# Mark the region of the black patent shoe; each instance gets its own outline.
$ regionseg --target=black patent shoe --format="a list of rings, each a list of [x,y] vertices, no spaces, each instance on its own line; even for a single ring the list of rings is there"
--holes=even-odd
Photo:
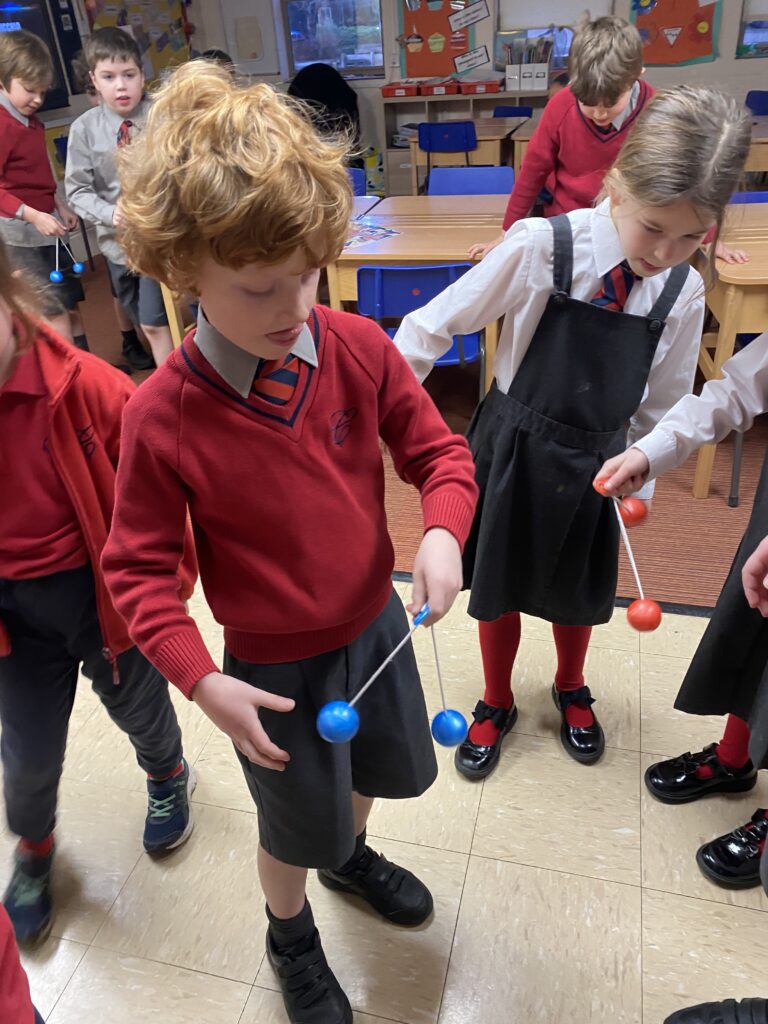
[[[738,1002],[731,999],[715,1002],[704,1003],[677,1011],[664,1020],[664,1024],[768,1024],[768,1000],[761,998],[751,998]]]
[[[560,737],[562,746],[569,755],[581,764],[590,765],[595,763],[602,757],[605,746],[605,739],[603,730],[593,711],[593,724],[585,727],[572,726],[567,722],[565,711],[572,704],[577,703],[591,706],[594,702],[588,686],[583,686],[573,691],[558,691],[553,683],[552,692],[553,700],[561,715]]]
[[[317,929],[313,929],[312,933],[285,953],[279,952],[268,929],[266,943],[267,957],[278,978],[287,1015],[291,1024],[352,1024],[353,1018],[352,1010],[347,997],[327,963]]]
[[[361,897],[375,910],[390,922],[403,926],[412,927],[420,925],[432,914],[433,900],[428,889],[412,872],[388,861],[385,857],[366,846],[364,852],[351,870],[342,872],[325,869],[318,870],[318,879],[327,888]]]
[[[768,853],[765,852],[768,850],[768,843],[766,843],[763,852],[760,863],[760,878],[766,895],[768,895]]]
[[[757,772],[750,760],[740,769],[729,768],[721,764],[716,753],[717,744],[713,743],[695,754],[687,752],[677,757],[653,764],[645,772],[645,784],[650,793],[659,801],[672,804],[691,802],[708,795],[720,793],[741,793],[751,790],[757,783]],[[696,774],[698,767],[709,767],[713,775],[708,778],[699,778]]]
[[[486,778],[495,768],[499,760],[503,738],[513,729],[518,717],[518,711],[514,702],[511,709],[495,708],[480,700],[474,709],[473,718],[478,724],[489,718],[500,732],[494,744],[486,745],[476,744],[468,738],[456,749],[454,760],[456,769],[465,777],[474,781]]]
[[[760,844],[768,835],[768,820],[763,809],[758,809],[753,815],[751,821],[727,834],[719,837],[700,847],[695,856],[700,869],[707,878],[722,887],[736,889],[752,888],[760,885],[760,863],[761,855]]]

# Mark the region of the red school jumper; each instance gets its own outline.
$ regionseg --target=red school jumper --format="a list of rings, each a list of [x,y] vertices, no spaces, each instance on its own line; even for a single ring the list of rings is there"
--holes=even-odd
[[[42,212],[53,213],[55,209],[56,184],[47,154],[44,126],[40,120],[32,115],[26,127],[0,105],[0,216],[13,219],[22,204]],[[45,242],[54,244],[54,238]]]
[[[604,134],[600,132],[594,122],[582,113],[570,88],[562,89],[546,104],[541,120],[528,145],[520,172],[510,196],[503,223],[505,231],[517,221],[527,216],[545,185],[552,192],[553,200],[545,209],[547,217],[590,207],[601,190],[606,172],[613,164],[633,125],[656,90],[640,78],[640,88],[636,105],[619,130]]]
[[[465,439],[452,433],[390,339],[374,322],[317,306],[308,322],[316,341],[318,368],[301,361],[298,382],[288,405],[276,407],[254,393],[243,399],[210,367],[190,335],[134,396],[126,408],[113,526],[101,561],[113,598],[143,653],[189,697],[201,677],[217,669],[197,628],[177,597],[173,577],[188,503],[205,594],[216,621],[223,625],[227,650],[242,660],[263,664],[296,661],[350,644],[381,613],[390,596],[394,555],[386,524],[381,438],[388,447],[400,476],[420,490],[425,528],[446,527],[462,546],[471,527],[477,496],[472,459]]]

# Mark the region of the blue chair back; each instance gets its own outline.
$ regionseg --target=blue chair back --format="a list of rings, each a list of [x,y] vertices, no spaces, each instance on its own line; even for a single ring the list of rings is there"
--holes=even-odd
[[[469,167],[439,167],[433,168],[429,177],[427,195],[475,195],[510,194],[514,183],[514,169],[508,166],[471,166]]]
[[[768,202],[768,191],[747,191],[743,192],[737,192],[731,195],[730,204],[751,204],[764,203]]]
[[[747,94],[745,104],[752,114],[756,116],[768,115],[768,90],[750,90]]]
[[[351,167],[347,169],[354,195],[357,196],[365,196],[367,189],[366,174],[362,168]]]
[[[492,115],[494,118],[517,117],[533,117],[533,107],[529,106],[507,106],[501,105],[495,107]]]
[[[393,318],[400,318],[425,305],[472,268],[471,262],[432,266],[370,266],[360,267],[357,272],[357,305],[359,313],[378,321]],[[436,365],[461,365],[483,359],[482,331],[461,337],[454,337],[452,347],[436,361]],[[397,329],[389,329],[388,333],[393,337]]]
[[[423,122],[418,125],[418,138],[419,148],[428,153],[435,152],[468,152],[477,148],[477,139],[474,121],[448,121],[446,122]]]

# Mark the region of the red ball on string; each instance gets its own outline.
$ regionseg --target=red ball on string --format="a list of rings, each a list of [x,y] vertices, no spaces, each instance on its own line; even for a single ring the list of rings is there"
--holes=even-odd
[[[662,613],[660,606],[656,601],[648,598],[639,598],[632,602],[627,609],[627,618],[631,627],[640,632],[648,632],[657,629],[661,623]]]
[[[593,488],[600,494],[607,497],[608,495],[607,491],[605,490],[606,478],[596,478],[593,482]]]
[[[631,497],[620,499],[619,505],[619,509],[622,520],[627,527],[632,527],[641,523],[646,517],[648,512],[646,503],[640,499]]]

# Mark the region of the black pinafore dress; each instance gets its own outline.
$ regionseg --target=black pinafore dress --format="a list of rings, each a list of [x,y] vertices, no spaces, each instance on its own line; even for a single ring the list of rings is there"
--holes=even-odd
[[[507,394],[494,385],[477,410],[468,431],[480,495],[476,516],[464,553],[464,586],[471,589],[468,611],[475,618],[489,622],[510,611],[524,612],[562,625],[594,625],[610,620],[615,600],[618,554],[618,526],[611,504],[592,489],[592,481],[605,460],[625,450],[627,423],[640,405],[665,320],[684,285],[690,267],[686,264],[673,268],[662,291],[647,317],[618,312],[572,298],[573,243],[570,220],[563,215],[550,219],[554,234],[553,271],[554,290]]]
[[[691,714],[708,715],[734,714],[748,722],[750,727],[750,755],[757,768],[768,768],[768,622],[759,611],[750,608],[744,594],[741,575],[744,564],[768,533],[768,455],[767,451],[757,490],[751,517],[707,628],[694,655],[675,703],[675,708]]]

